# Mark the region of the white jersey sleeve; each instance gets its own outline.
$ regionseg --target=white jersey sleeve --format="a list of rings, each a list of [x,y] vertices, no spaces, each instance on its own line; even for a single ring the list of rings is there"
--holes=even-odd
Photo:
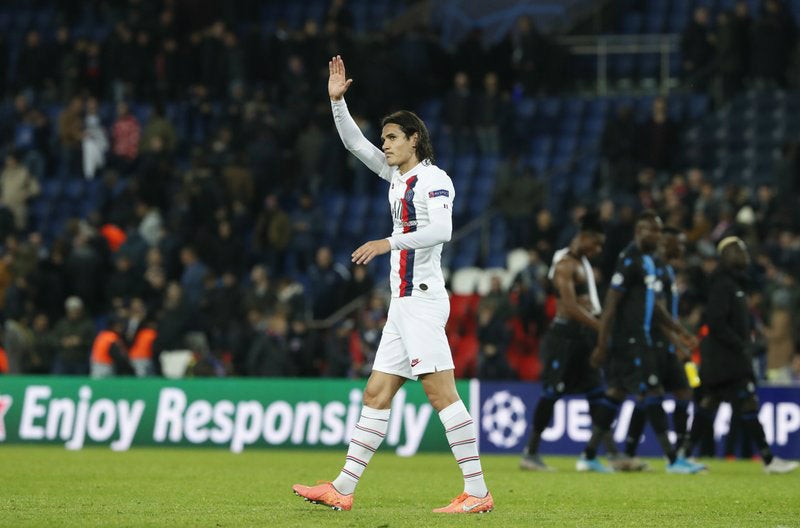
[[[385,154],[365,137],[349,113],[346,103],[343,98],[337,101],[331,100],[332,112],[336,128],[345,147],[371,170],[387,181],[391,181],[391,167],[387,164]]]
[[[423,188],[418,189],[422,194],[427,212],[428,220],[427,225],[417,227],[416,231],[395,234],[387,238],[392,249],[419,249],[431,247],[449,241],[452,234],[452,206],[455,192],[451,179],[442,171],[434,168],[434,173],[424,180]]]

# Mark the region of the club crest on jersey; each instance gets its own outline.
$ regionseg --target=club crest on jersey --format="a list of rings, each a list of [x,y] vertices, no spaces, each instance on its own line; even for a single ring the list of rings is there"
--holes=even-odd
[[[414,190],[412,189],[408,189],[405,193],[404,198],[406,202],[409,202],[413,201],[414,195]]]

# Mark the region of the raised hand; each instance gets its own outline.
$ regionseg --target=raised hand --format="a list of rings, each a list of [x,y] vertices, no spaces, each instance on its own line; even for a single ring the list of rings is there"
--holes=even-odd
[[[329,71],[328,90],[330,99],[335,100],[341,100],[346,91],[348,90],[354,79],[347,79],[346,76],[344,63],[341,57],[337,55],[329,61]]]

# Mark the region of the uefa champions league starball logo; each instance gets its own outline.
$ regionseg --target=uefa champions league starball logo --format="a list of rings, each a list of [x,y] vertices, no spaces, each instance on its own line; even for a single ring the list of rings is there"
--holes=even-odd
[[[488,440],[495,446],[508,449],[516,446],[527,432],[526,406],[520,398],[507,391],[500,391],[493,394],[491,398],[487,399],[482,406],[482,415],[481,424],[483,429],[487,434]]]

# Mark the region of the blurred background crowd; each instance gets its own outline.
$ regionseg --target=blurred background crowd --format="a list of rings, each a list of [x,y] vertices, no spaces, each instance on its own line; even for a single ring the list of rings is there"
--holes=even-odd
[[[607,243],[596,268],[603,284],[619,251],[633,238],[633,219],[642,208],[656,208],[666,224],[685,230],[689,250],[679,276],[682,322],[701,334],[708,274],[716,267],[714,244],[724,236],[738,234],[752,250],[752,345],[762,378],[787,383],[800,377],[797,347],[800,262],[800,64],[796,41],[797,1],[633,0],[558,3],[563,12],[555,22],[535,15],[542,2],[505,2],[506,26],[456,28],[448,14],[456,2],[342,0],[217,2],[212,0],[11,0],[0,5],[0,139],[5,163],[0,174],[0,310],[2,314],[0,372],[40,374],[248,376],[367,376],[386,316],[388,259],[382,258],[365,268],[349,265],[349,252],[366,240],[388,236],[392,225],[382,183],[345,152],[333,126],[326,91],[328,58],[341,53],[355,82],[347,101],[365,135],[377,142],[380,117],[398,108],[416,109],[431,128],[438,164],[450,174],[456,187],[455,236],[443,260],[454,292],[448,332],[460,377],[538,379],[538,341],[554,312],[554,298],[545,276],[554,251],[568,244],[583,213],[596,208],[606,225]],[[581,55],[564,37],[587,34],[632,37],[671,33],[679,44],[666,55],[622,54],[608,56],[605,91],[598,89],[598,55]]]

